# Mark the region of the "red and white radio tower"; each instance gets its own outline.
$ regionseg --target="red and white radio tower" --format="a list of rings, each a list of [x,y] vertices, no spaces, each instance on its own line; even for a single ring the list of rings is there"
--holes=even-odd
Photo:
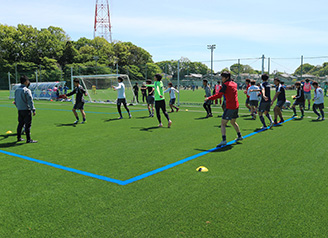
[[[112,42],[111,29],[110,15],[109,6],[108,0],[96,0],[95,14],[94,33],[94,37],[99,36],[105,38],[108,42]]]

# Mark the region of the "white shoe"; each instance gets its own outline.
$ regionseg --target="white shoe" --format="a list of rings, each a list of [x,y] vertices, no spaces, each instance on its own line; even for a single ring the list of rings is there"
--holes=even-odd
[[[240,137],[238,137],[234,140],[239,141],[240,141],[244,139],[242,136]]]
[[[273,128],[272,127],[274,124],[274,122],[272,121],[269,126],[269,128]]]
[[[221,141],[216,147],[221,147],[226,145],[227,143],[227,141],[225,140]]]
[[[163,124],[161,123],[157,126],[159,127],[163,127]]]
[[[267,129],[267,127],[266,126],[262,126],[261,129]]]
[[[78,124],[79,120],[77,120],[73,123],[75,124]]]
[[[170,119],[168,123],[168,128],[170,128],[172,124],[172,121]]]

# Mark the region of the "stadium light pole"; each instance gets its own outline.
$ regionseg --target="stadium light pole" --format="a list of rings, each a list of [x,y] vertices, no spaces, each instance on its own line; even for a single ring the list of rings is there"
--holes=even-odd
[[[207,49],[210,49],[211,51],[211,87],[213,84],[213,53],[215,48],[216,50],[216,45],[214,44],[210,45],[207,45]]]

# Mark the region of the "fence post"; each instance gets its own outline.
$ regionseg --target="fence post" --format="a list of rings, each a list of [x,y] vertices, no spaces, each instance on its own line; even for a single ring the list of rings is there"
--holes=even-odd
[[[178,65],[177,80],[177,90],[181,91],[180,90],[180,60],[178,60]],[[178,106],[180,106],[180,93],[178,93]]]
[[[11,91],[11,85],[10,72],[8,72],[8,81],[9,87],[9,91]]]

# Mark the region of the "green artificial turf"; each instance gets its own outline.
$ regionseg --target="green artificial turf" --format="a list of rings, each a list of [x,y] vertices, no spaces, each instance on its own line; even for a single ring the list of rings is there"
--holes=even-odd
[[[128,185],[122,186],[50,167],[0,153],[0,237],[325,237],[328,232],[327,204],[328,200],[327,149],[327,121],[317,122],[313,111],[307,111],[304,120],[294,120],[252,136],[239,143],[206,155],[173,168]],[[167,122],[163,115],[164,128],[157,128],[157,118],[149,118],[144,106],[130,106],[133,118],[129,120],[126,113],[123,120],[115,120],[118,116],[114,105],[86,104],[87,124],[71,125],[75,119],[71,111],[72,104],[67,102],[36,101],[37,115],[33,118],[32,138],[40,142],[36,144],[15,143],[16,135],[6,135],[6,131],[10,130],[14,132],[17,125],[17,111],[11,101],[7,99],[8,91],[0,91],[0,149],[18,154],[117,179],[125,180],[215,147],[221,141],[220,122],[221,109],[214,107],[214,118],[204,119],[204,108],[196,105],[183,105],[178,113],[170,113],[173,124],[171,129],[166,128]],[[240,90],[240,117],[237,121],[244,136],[262,126],[259,120],[250,120],[249,114],[244,105],[245,97]],[[183,102],[202,103],[204,90],[197,91],[181,91],[180,97]],[[237,135],[230,125],[227,129],[227,139],[231,142]],[[206,173],[196,172],[196,168],[202,165],[210,170]],[[285,119],[292,116],[291,110],[284,110]],[[288,98],[296,92],[288,90]]]

